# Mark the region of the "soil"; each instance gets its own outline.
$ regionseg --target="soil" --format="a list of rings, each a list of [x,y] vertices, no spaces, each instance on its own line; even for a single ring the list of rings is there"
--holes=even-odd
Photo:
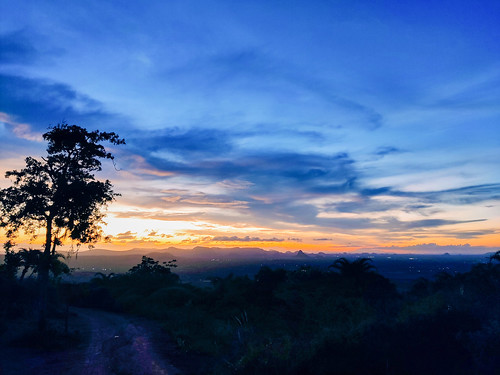
[[[175,353],[175,346],[164,339],[165,335],[158,325],[141,319],[92,309],[79,309],[73,308],[69,324],[70,332],[78,331],[81,336],[88,338],[84,343],[75,347],[49,351],[45,350],[20,348],[10,345],[0,350],[0,375],[34,374],[41,375],[148,375],[173,375],[183,373],[166,359],[170,353]]]

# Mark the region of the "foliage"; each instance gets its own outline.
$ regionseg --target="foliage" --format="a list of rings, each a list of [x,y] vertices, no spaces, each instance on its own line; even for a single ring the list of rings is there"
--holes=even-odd
[[[145,275],[169,275],[159,263],[150,258],[145,258],[125,275],[119,275],[106,281],[106,286],[115,302],[115,307],[156,319],[163,323],[181,350],[211,356],[204,363],[211,363],[211,372],[205,368],[202,373],[233,374],[300,374],[304,373],[327,374],[437,374],[449,372],[460,374],[474,373],[475,369],[484,369],[481,374],[493,374],[498,362],[492,353],[500,346],[498,337],[489,333],[488,328],[498,331],[499,301],[491,296],[500,294],[500,264],[478,264],[465,274],[440,274],[433,280],[419,279],[410,291],[402,296],[390,281],[377,273],[370,260],[340,261],[335,264],[337,272],[328,272],[310,267],[302,267],[294,271],[264,267],[253,278],[229,276],[211,279],[211,287],[203,289],[187,284],[158,279],[153,283],[143,283]]]
[[[16,277],[19,268],[22,264],[22,260],[21,255],[13,250],[14,244],[10,239],[4,245],[5,255],[4,260],[4,264],[0,265],[0,274],[4,277],[8,279],[13,279]]]
[[[344,257],[341,257],[334,262],[329,268],[334,268],[340,271],[343,276],[357,278],[361,277],[375,269],[375,267],[371,264],[372,260],[369,258],[362,258],[350,261]]]
[[[500,300],[500,264],[494,262],[474,265],[469,272],[452,274],[440,273],[433,280],[419,279],[408,292],[401,295],[390,281],[369,267],[355,277],[352,273],[330,272],[312,267],[302,267],[291,271],[263,267],[253,278],[233,276],[213,278],[210,287],[202,288],[180,282],[167,262],[162,264],[145,256],[139,264],[124,274],[111,276],[99,274],[88,284],[68,284],[67,294],[74,304],[142,315],[161,322],[181,351],[186,352],[189,357],[203,355],[203,365],[191,373],[218,374],[365,374],[410,375],[451,373],[461,375],[472,374],[495,375],[500,363],[496,354],[500,346],[499,332]]]
[[[163,262],[161,266],[158,261],[156,261],[152,258],[143,256],[141,262],[137,265],[131,268],[128,272],[132,275],[141,275],[164,274],[171,274],[171,268],[177,267],[176,263],[175,265],[176,260],[172,260],[167,262]]]
[[[7,246],[11,246],[11,240],[22,230],[34,237],[37,230],[45,229],[45,239],[43,252],[27,250],[14,255],[10,248],[6,248],[6,272],[13,272],[23,265],[22,279],[30,268],[38,274],[40,295],[40,309],[39,328],[44,330],[47,305],[47,295],[50,271],[55,277],[69,272],[69,268],[61,261],[62,256],[57,254],[56,249],[64,240],[69,238],[78,244],[92,243],[98,240],[102,234],[100,226],[103,218],[102,209],[118,195],[113,192],[110,181],[99,181],[95,179],[94,173],[101,170],[101,159],[114,159],[113,155],[107,151],[101,143],[106,142],[117,145],[126,143],[114,133],[87,130],[76,125],[70,125],[63,123],[51,128],[42,136],[48,143],[46,156],[39,160],[32,157],[26,157],[24,169],[6,172],[6,177],[12,179],[13,186],[0,190],[0,226],[5,229],[9,241]]]
[[[66,238],[82,243],[93,243],[102,235],[99,226],[102,219],[101,209],[116,196],[109,181],[96,181],[93,173],[101,170],[101,159],[113,159],[112,153],[107,152],[101,142],[105,141],[117,145],[125,143],[114,133],[90,131],[76,125],[61,124],[49,129],[42,137],[48,142],[47,156],[39,160],[28,156],[25,161],[26,165],[22,170],[7,171],[6,177],[13,179],[13,186],[0,190],[1,226],[6,228],[8,237],[15,236],[22,228],[28,233],[34,234],[37,228],[46,228],[46,245],[53,249]]]
[[[489,261],[490,263],[494,261],[500,262],[500,250],[496,252],[489,257]]]

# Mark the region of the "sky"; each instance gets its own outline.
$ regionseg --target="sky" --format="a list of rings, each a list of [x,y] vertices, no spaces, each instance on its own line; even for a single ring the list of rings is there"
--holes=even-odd
[[[105,230],[111,241],[96,246],[111,249],[211,246],[335,252],[366,251],[440,253],[469,253],[495,250],[500,247],[500,1],[337,1],[134,1],[0,1],[0,173],[23,167],[25,156],[43,157],[46,145],[40,137],[49,127],[63,122],[120,134],[127,145],[111,147],[117,166],[105,162],[99,178],[111,180],[120,197],[108,207]],[[8,179],[0,178],[0,189],[11,185]]]

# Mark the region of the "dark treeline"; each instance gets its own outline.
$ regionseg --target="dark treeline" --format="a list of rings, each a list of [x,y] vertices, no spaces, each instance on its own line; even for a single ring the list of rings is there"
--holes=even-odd
[[[54,273],[50,291],[50,315],[55,316],[68,305],[96,308],[121,313],[131,313],[160,321],[180,350],[195,358],[202,358],[196,363],[194,373],[237,374],[497,374],[500,366],[500,265],[498,252],[488,263],[476,264],[469,272],[453,274],[440,273],[433,280],[419,279],[408,292],[400,293],[392,282],[378,273],[369,259],[348,260],[341,257],[327,270],[305,267],[295,270],[263,268],[252,278],[230,276],[212,279],[209,287],[201,288],[182,282],[174,272],[175,262],[160,263],[147,257],[125,274],[113,275],[98,274],[88,283],[73,284],[63,283]],[[28,318],[36,299],[31,284],[36,282],[35,278],[24,277],[22,265],[13,271],[4,264],[0,268],[0,292],[2,296],[0,334],[8,331],[10,321]]]

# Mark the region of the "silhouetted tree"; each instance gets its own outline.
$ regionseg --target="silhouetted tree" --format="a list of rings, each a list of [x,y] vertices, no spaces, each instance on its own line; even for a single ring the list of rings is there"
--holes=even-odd
[[[21,267],[23,267],[21,272],[20,281],[22,281],[29,269],[32,269],[32,274],[38,272],[38,269],[42,252],[39,250],[31,249],[27,249],[23,248],[18,253],[21,259]]]
[[[39,328],[44,330],[46,310],[47,289],[51,264],[56,268],[58,258],[54,258],[57,246],[61,245],[63,240],[69,238],[78,244],[92,243],[98,240],[102,233],[100,226],[103,216],[101,209],[116,197],[109,179],[103,182],[95,179],[94,172],[101,170],[101,159],[115,159],[101,143],[105,141],[117,145],[126,143],[113,132],[88,131],[78,125],[58,124],[42,136],[48,142],[47,156],[38,160],[30,156],[25,159],[26,166],[20,170],[7,171],[6,177],[13,179],[13,186],[0,190],[0,226],[4,227],[8,238],[13,238],[21,230],[33,234],[38,229],[45,229],[44,249],[38,267],[38,277],[40,284],[40,307]]]
[[[373,261],[369,258],[363,258],[357,259],[352,262],[343,257],[336,260],[329,268],[334,268],[340,271],[341,275],[349,277],[358,278],[364,274],[369,273],[376,268],[371,264],[369,264]]]
[[[14,244],[10,239],[4,243],[5,255],[4,260],[4,264],[0,265],[0,270],[1,274],[8,279],[15,279],[19,269],[22,265],[22,261],[21,257],[18,253],[13,250]]]
[[[142,256],[142,262],[133,267],[128,271],[129,274],[136,275],[164,274],[171,274],[171,268],[177,267],[176,263],[175,265],[176,260],[173,260],[159,264],[159,261],[156,261],[152,258],[146,256]]]
[[[351,284],[350,291],[358,294],[362,293],[362,290],[365,285],[368,278],[373,275],[373,271],[376,268],[371,264],[372,260],[368,258],[363,258],[357,259],[351,262],[344,257],[338,259],[331,265],[327,268],[332,268],[337,269],[340,273],[341,277],[346,281]]]
[[[495,260],[499,262],[500,262],[500,250],[498,251],[489,257],[489,262],[491,263]]]

